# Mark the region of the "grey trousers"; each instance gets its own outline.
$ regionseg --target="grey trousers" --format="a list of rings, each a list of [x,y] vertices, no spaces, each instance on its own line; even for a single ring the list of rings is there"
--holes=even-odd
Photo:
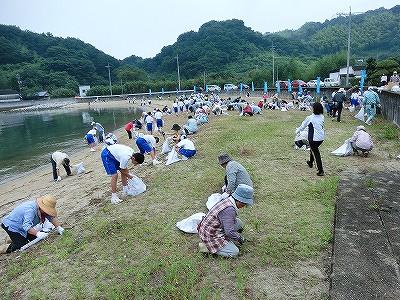
[[[234,257],[238,256],[239,252],[239,249],[233,242],[229,241],[227,245],[226,245],[215,254],[225,257]],[[238,218],[236,218],[235,229],[238,230],[242,229],[243,227],[243,222]]]

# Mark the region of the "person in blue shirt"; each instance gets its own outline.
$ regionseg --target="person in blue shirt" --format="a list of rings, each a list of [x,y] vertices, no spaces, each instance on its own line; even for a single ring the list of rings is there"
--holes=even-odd
[[[195,119],[190,115],[188,117],[187,123],[183,126],[186,133],[187,134],[193,134],[197,132],[198,131],[197,120]]]
[[[54,196],[48,195],[35,199],[23,202],[12,210],[10,213],[3,218],[1,226],[9,236],[12,242],[4,248],[1,252],[8,253],[14,252],[34,239],[39,238],[43,239],[47,237],[48,233],[40,231],[34,228],[36,225],[44,223],[46,219],[53,224],[60,235],[63,234],[64,230],[61,226],[57,218],[56,203]]]

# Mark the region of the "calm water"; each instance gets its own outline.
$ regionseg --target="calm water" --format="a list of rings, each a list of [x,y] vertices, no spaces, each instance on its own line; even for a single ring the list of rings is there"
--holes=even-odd
[[[129,109],[117,110],[104,109],[66,110],[61,109],[56,110],[36,112],[0,113],[0,182],[3,182],[19,174],[31,171],[36,168],[49,163],[51,153],[58,150],[71,154],[78,149],[82,149],[86,146],[83,137],[91,127],[90,124],[93,120],[100,123],[105,127],[106,133],[111,132],[127,123],[130,120],[140,117],[140,111],[133,108]]]

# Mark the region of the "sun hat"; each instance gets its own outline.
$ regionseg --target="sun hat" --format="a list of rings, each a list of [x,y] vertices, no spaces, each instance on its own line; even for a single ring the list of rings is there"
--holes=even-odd
[[[235,200],[239,201],[247,205],[252,205],[253,203],[253,195],[254,191],[252,187],[248,185],[244,184],[239,184],[236,189],[232,196]]]
[[[176,131],[182,130],[181,129],[181,127],[177,124],[173,124],[172,128],[170,129]]]
[[[227,163],[232,160],[230,156],[228,154],[224,153],[220,155],[219,154],[218,160],[220,165],[222,165],[226,163]]]
[[[92,126],[96,124],[94,121],[92,122],[91,123]]]
[[[361,125],[359,126],[357,126],[357,131],[362,130],[366,131],[365,130],[365,127]]]
[[[55,217],[57,216],[56,205],[56,199],[51,195],[47,195],[37,198],[37,203],[40,209],[50,216]]]

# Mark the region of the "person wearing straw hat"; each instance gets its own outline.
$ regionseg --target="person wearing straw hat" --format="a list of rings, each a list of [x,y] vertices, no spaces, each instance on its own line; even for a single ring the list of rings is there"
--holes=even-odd
[[[355,155],[359,155],[359,151],[361,151],[362,155],[362,156],[367,157],[369,153],[373,148],[374,146],[371,137],[366,131],[365,127],[361,125],[362,126],[358,126],[356,132],[355,132],[350,140],[351,145],[353,149],[353,154]]]
[[[3,218],[1,226],[9,236],[11,240],[11,243],[2,249],[0,249],[0,253],[10,253],[20,249],[24,245],[37,238],[43,239],[47,237],[48,233],[40,231],[34,228],[39,223],[43,224],[46,219],[54,225],[58,234],[63,235],[64,230],[57,218],[56,199],[51,195],[46,195],[36,199],[23,202],[16,207],[7,215]]]
[[[222,200],[213,206],[198,226],[198,231],[201,241],[199,244],[199,251],[205,253],[210,253],[219,255],[225,257],[237,257],[239,253],[239,248],[244,242],[244,237],[238,233],[243,229],[243,223],[237,216],[238,210],[242,208],[253,204],[253,195],[254,191],[252,187],[244,184],[239,184],[234,193],[230,196]]]
[[[241,164],[237,162],[232,160],[232,159],[228,154],[224,153],[218,157],[219,164],[224,168],[226,172],[225,181],[225,186],[221,189],[228,194],[232,194],[235,190],[239,184],[245,184],[249,186],[253,187],[253,184],[249,174],[245,168]]]

